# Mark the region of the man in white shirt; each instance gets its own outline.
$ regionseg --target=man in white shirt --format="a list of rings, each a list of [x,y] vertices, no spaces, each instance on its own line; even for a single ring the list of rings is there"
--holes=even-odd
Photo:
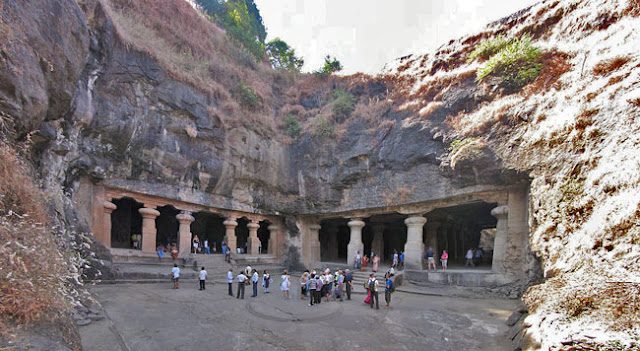
[[[228,292],[229,295],[233,297],[233,295],[232,286],[234,277],[233,276],[233,270],[231,269],[230,268],[227,274]]]
[[[236,296],[236,298],[241,299],[239,298],[244,299],[244,294],[246,282],[248,279],[242,272],[235,278],[237,278],[238,284],[238,290]]]
[[[253,269],[253,274],[251,278],[252,285],[253,289],[253,295],[250,296],[252,297],[257,297],[257,293],[258,289],[257,289],[259,278],[259,276],[256,269]]]
[[[179,287],[179,282],[180,270],[177,265],[178,264],[174,264],[174,266],[171,271],[173,281],[174,285],[174,289],[178,289]]]
[[[361,262],[361,256],[359,251],[357,251],[354,262],[354,267],[356,270],[360,268]]]
[[[379,309],[379,301],[378,297],[379,283],[376,278],[374,274],[371,274],[368,282],[368,286],[371,293],[371,297],[370,304],[371,308],[373,308],[374,300],[375,298],[376,308]]]
[[[202,267],[200,272],[199,273],[199,277],[200,289],[198,290],[205,290],[205,281],[208,274],[204,267]]]

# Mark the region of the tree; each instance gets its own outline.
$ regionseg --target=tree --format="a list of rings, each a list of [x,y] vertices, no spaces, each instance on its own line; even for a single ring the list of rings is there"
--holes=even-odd
[[[324,59],[324,64],[322,68],[318,70],[313,72],[314,74],[321,75],[328,75],[339,71],[343,69],[343,67],[340,62],[334,56],[333,58],[329,55],[327,55]]]
[[[291,48],[288,44],[279,38],[275,38],[266,44],[265,51],[273,68],[278,69],[283,69],[299,71],[304,63],[304,59],[300,57],[295,56],[295,50]]]

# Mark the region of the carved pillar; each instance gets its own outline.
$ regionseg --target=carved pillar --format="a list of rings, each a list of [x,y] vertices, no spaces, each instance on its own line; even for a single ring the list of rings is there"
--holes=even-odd
[[[424,251],[423,234],[423,227],[427,220],[421,216],[408,217],[404,222],[407,226],[407,241],[404,250],[405,255],[404,262],[405,267],[411,269],[422,269],[422,256]]]
[[[142,217],[142,253],[152,253],[156,252],[156,236],[157,232],[156,227],[155,220],[160,214],[160,212],[152,208],[144,207],[138,210]]]
[[[236,254],[237,244],[237,240],[235,230],[238,224],[235,217],[228,217],[223,223],[225,227],[225,239],[227,245],[231,251],[231,257],[234,257]]]
[[[257,232],[259,228],[260,227],[258,223],[250,222],[247,225],[247,226],[249,230],[249,236],[248,241],[249,239],[248,247],[249,245],[249,251],[251,255],[258,255],[259,253],[259,247],[261,244],[259,239],[257,235]]]
[[[385,224],[377,224],[372,227],[373,238],[372,241],[372,250],[375,254],[381,258],[381,261],[385,259],[384,254],[384,248],[383,235],[385,228]]]
[[[351,265],[355,261],[355,257],[358,251],[359,251],[362,257],[364,254],[364,245],[362,241],[362,229],[366,224],[359,218],[352,218],[347,224],[350,228],[350,240],[347,249],[348,253],[347,258],[347,265]]]
[[[176,217],[179,223],[178,239],[179,245],[179,257],[186,257],[190,254],[192,246],[192,237],[191,233],[190,228],[191,223],[195,220],[190,211],[183,211],[179,214]]]
[[[107,201],[104,201],[103,206],[104,210],[103,221],[103,230],[102,228],[103,233],[100,237],[101,241],[107,248],[111,248],[111,230],[112,228],[111,215],[114,210],[117,209],[117,206],[111,202]]]
[[[308,262],[319,262],[321,259],[320,250],[319,231],[322,227],[318,224],[312,224],[308,226],[309,230],[308,253],[309,253]]]
[[[269,234],[269,243],[268,254],[275,256],[277,260],[278,259],[280,258],[280,242],[279,237],[280,233],[279,230],[279,226],[273,224],[268,226]]]
[[[492,271],[499,273],[505,273],[505,268],[504,263],[507,247],[508,225],[508,206],[504,205],[495,208],[491,211],[491,215],[497,218],[497,222],[494,243],[494,247],[492,265]]]
[[[441,252],[439,251],[437,234],[441,224],[440,222],[435,222],[429,221],[426,225],[425,248],[431,247],[435,254],[434,258],[437,266],[439,263],[439,259]]]

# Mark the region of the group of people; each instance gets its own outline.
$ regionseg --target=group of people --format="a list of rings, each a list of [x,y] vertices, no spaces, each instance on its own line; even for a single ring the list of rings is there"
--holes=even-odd
[[[379,296],[380,284],[374,273],[371,273],[369,279],[365,284],[365,288],[367,291],[367,296],[364,301],[364,303],[369,304],[372,309],[375,301],[376,309],[379,309]],[[390,308],[391,299],[391,295],[395,290],[394,282],[391,278],[394,274],[390,272],[387,272],[384,277],[385,281],[385,296],[386,308]]]
[[[343,271],[337,268],[333,274],[328,267],[320,275],[314,270],[305,270],[299,280],[301,292],[301,299],[305,299],[309,297],[309,306],[313,306],[322,303],[323,296],[327,301],[336,300],[344,301],[345,293],[348,301],[351,299],[351,294],[353,286],[353,276],[349,269]]]
[[[435,253],[431,246],[424,254],[424,258],[427,263],[428,272],[429,270],[430,272],[432,267],[435,271],[437,271],[437,267],[435,261]],[[448,265],[448,255],[447,250],[443,250],[443,252],[440,259],[441,265],[443,270],[446,270]]]
[[[228,293],[230,296],[234,296],[233,291],[233,287],[234,279],[237,284],[237,291],[236,298],[240,299],[244,299],[245,285],[252,285],[252,293],[251,297],[258,297],[258,285],[260,281],[260,277],[258,272],[256,269],[252,269],[249,265],[243,270],[234,278],[233,268],[232,270],[231,267],[227,273]],[[269,289],[273,281],[268,270],[264,270],[262,276],[262,283],[263,293],[270,293]],[[288,291],[290,279],[285,269],[282,276],[282,286],[284,286],[286,281],[287,290],[284,294],[285,298],[288,298]]]
[[[354,259],[354,268],[357,270],[365,271],[370,264],[373,272],[378,272],[380,260],[380,258],[375,252],[371,252],[370,256],[365,255],[363,256],[360,255],[360,251],[357,251],[356,255]]]
[[[159,260],[162,260],[165,252],[169,252],[171,255],[173,260],[175,261],[178,257],[178,249],[176,243],[172,243],[171,245],[167,243],[166,247],[162,246],[163,245],[158,245],[156,249],[158,254]]]
[[[196,254],[197,253],[204,251],[205,254],[211,254],[212,250],[215,254],[217,251],[217,246],[216,242],[211,243],[211,246],[208,239],[205,239],[202,243],[201,241],[198,236],[199,235],[194,235],[193,239],[192,240],[192,253]]]

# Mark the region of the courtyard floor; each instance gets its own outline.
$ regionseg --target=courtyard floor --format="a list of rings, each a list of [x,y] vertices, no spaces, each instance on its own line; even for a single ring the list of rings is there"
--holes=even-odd
[[[203,350],[406,350],[513,350],[505,335],[507,328],[505,321],[516,307],[519,301],[495,298],[430,296],[397,291],[393,294],[391,308],[385,308],[383,292],[379,311],[362,303],[364,295],[353,295],[350,301],[324,303],[309,308],[307,300],[301,300],[299,291],[294,289],[291,299],[285,300],[276,283],[269,294],[259,293],[258,297],[251,298],[251,287],[247,287],[244,301],[227,295],[228,286],[224,283],[208,284],[207,289],[199,292],[196,280],[182,282],[179,290],[172,289],[172,283],[167,279],[167,284],[124,284],[95,286],[90,289],[102,305],[107,318],[80,328],[84,351]]]

